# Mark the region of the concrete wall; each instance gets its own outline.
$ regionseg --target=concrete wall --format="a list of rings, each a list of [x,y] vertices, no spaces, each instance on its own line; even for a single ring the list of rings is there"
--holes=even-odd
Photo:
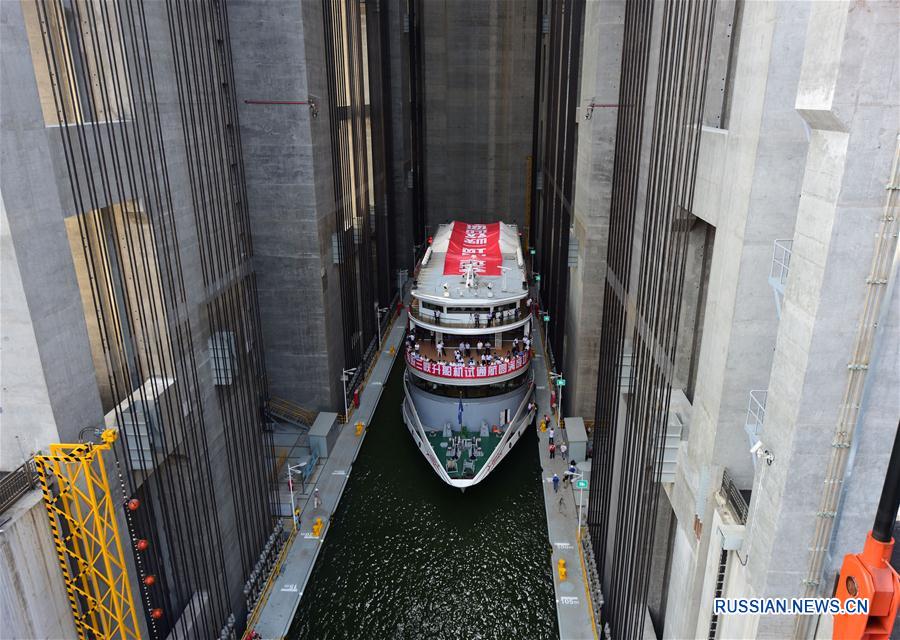
[[[340,405],[340,375],[343,347],[338,268],[331,255],[335,218],[328,97],[324,63],[324,25],[320,3],[312,0],[268,2],[241,0],[229,4],[230,30],[254,252],[267,371],[272,395],[315,409],[332,409]],[[245,101],[300,101],[315,100],[319,115],[313,119],[308,105],[249,104]]]
[[[4,267],[14,259],[18,265],[18,276],[4,269],[4,286],[9,278],[20,280],[37,352],[4,348],[4,388],[10,382],[10,392],[18,388],[20,402],[25,392],[22,386],[43,376],[47,395],[60,438],[73,441],[83,426],[101,423],[102,412],[74,268],[63,221],[65,213],[61,203],[69,194],[69,183],[56,183],[53,156],[62,151],[51,146],[44,122],[20,2],[1,2],[0,7],[0,86],[11,89],[0,90],[0,154],[7,159],[0,174],[0,187],[11,242],[4,242]],[[23,434],[25,449],[34,447],[33,428],[40,447],[48,443],[42,439],[50,437],[42,391],[38,380],[34,395],[36,426],[29,415],[16,410],[3,417],[3,432]],[[14,305],[21,314],[27,311],[12,289]],[[8,328],[4,307],[4,334]],[[12,397],[8,396],[2,402],[14,402]],[[40,357],[40,373],[35,365]],[[4,459],[8,453],[4,441]],[[18,455],[17,446],[10,454]]]
[[[764,596],[792,596],[802,592],[810,561],[810,553],[822,494],[829,485],[826,475],[848,383],[848,367],[857,357],[854,352],[871,263],[885,206],[885,186],[897,181],[890,171],[896,156],[900,74],[895,64],[878,53],[896,45],[898,19],[895,4],[876,3],[863,8],[850,2],[813,4],[795,107],[812,130],[794,236],[794,249],[771,377],[768,386],[767,422],[762,439],[776,455],[776,462],[755,486],[754,497],[766,519],[755,528],[749,564],[753,589]],[[861,441],[856,450],[866,452],[865,466],[883,470],[896,429],[897,404],[885,398],[858,427]],[[840,514],[841,529],[861,531],[872,521],[878,496],[874,490],[866,494],[857,487],[853,494],[856,504]],[[791,631],[793,619],[761,618],[758,637],[781,637]],[[865,375],[871,394],[881,386],[876,366]],[[889,319],[886,345],[895,344],[897,320]],[[833,573],[822,576],[819,591],[828,593],[833,583]],[[857,550],[864,540],[838,539]],[[849,550],[838,545],[832,548],[837,558]],[[893,254],[897,234],[893,234],[889,253]],[[879,450],[872,446],[874,439],[883,444]],[[873,354],[883,348],[876,343]]]
[[[403,22],[406,11],[406,0],[380,0],[381,11],[388,12],[389,36],[384,44],[388,49],[386,56],[390,65],[390,78],[385,80],[390,92],[391,126],[391,147],[392,157],[388,159],[390,166],[383,169],[389,174],[388,184],[391,191],[393,209],[389,214],[394,218],[395,243],[398,269],[407,269],[410,274],[413,268],[413,245],[424,240],[413,236],[413,217],[412,190],[407,181],[408,173],[411,169],[412,150],[410,100],[409,35],[403,32]]]
[[[9,238],[3,237],[3,330],[22,338],[18,349],[3,349],[4,385],[3,445],[4,457],[8,450],[5,434],[38,432],[39,439],[49,439],[47,399],[59,432],[53,440],[75,442],[82,427],[103,424],[103,414],[84,314],[93,312],[83,307],[66,232],[66,220],[80,213],[72,193],[62,143],[63,129],[45,125],[20,2],[1,2],[0,7],[0,151],[4,158],[15,158],[16,162],[4,162],[0,182]],[[202,425],[211,460],[229,460],[220,400],[228,391],[219,392],[213,382],[207,343],[210,332],[208,302],[223,288],[231,286],[241,274],[241,268],[208,289],[204,283],[197,220],[198,203],[189,178],[181,110],[183,103],[176,84],[173,55],[166,4],[150,2],[144,9],[155,79],[155,107],[160,118],[171,205],[144,202],[158,225],[177,235],[179,241],[169,257],[178,257],[184,289],[177,316],[168,318],[171,325],[191,334],[193,351],[187,365],[189,373],[178,379],[186,398],[199,399],[191,427]],[[201,512],[220,526],[223,547],[233,549],[239,544],[232,490],[233,470],[227,463],[210,466],[208,481],[218,512]],[[242,588],[246,575],[237,553],[225,558],[231,611],[240,612],[244,602]],[[87,124],[86,129],[97,134],[96,145],[108,145],[115,135],[136,139],[136,124],[132,121]],[[126,200],[140,201],[145,192],[126,177],[121,191],[112,188],[84,206],[95,208]],[[87,167],[77,160],[82,176],[91,176],[100,185],[100,175],[112,175],[114,168],[100,166],[93,152]],[[117,164],[120,171],[140,155],[133,147],[130,158],[121,146]],[[195,472],[204,472],[204,460],[196,458],[189,461],[169,461],[168,469],[193,463]],[[209,96],[191,96],[195,107],[205,111],[209,105]],[[27,357],[17,351],[28,346],[26,318],[35,336]],[[13,259],[17,265],[24,299],[16,292]],[[209,548],[209,563],[216,571],[222,558]],[[169,504],[192,508],[181,496],[169,496]],[[31,403],[28,415],[22,409],[23,398]],[[41,390],[38,371],[45,380],[46,392]],[[27,385],[32,396],[27,398],[20,385]],[[140,65],[138,54],[132,54],[131,61]],[[51,637],[73,637],[68,632]]]
[[[0,317],[0,405],[3,417],[3,427],[0,431],[0,471],[9,471],[19,466],[32,452],[48,449],[48,444],[60,440],[37,347],[33,321],[28,306],[2,197],[0,195]]]
[[[426,0],[422,5],[425,106],[425,132],[427,223],[432,231],[441,223],[454,219],[472,222],[503,220],[524,228],[527,160],[532,150],[533,102],[537,0],[506,1],[502,0]]]
[[[861,310],[897,134],[897,69],[874,52],[885,48],[898,20],[890,4],[743,2],[726,112],[722,118],[728,129],[703,128],[695,214],[715,225],[715,242],[688,446],[682,449],[673,497],[680,530],[688,534],[693,525],[692,501],[704,525],[693,556],[696,566],[679,590],[670,590],[665,637],[690,637],[707,631],[710,615],[703,591],[716,556],[712,528],[714,513],[708,494],[719,487],[701,481],[726,468],[740,489],[754,486],[741,563],[730,563],[726,596],[801,596],[821,496]],[[889,365],[878,358],[870,364],[864,404],[829,559],[820,589],[828,594],[842,554],[860,547],[875,511],[876,486],[881,487],[889,447],[900,413],[900,400],[888,391],[897,387],[896,356]],[[753,466],[743,428],[750,389],[768,389],[763,444],[776,455],[774,464]],[[720,628],[725,637],[785,637],[793,632],[794,619],[787,616],[729,618]],[[768,279],[774,239],[793,239],[793,254],[780,321]],[[890,314],[883,316],[876,353],[899,353],[897,304],[889,303]]]
[[[578,265],[569,271],[569,288],[567,300],[565,361],[563,371],[567,380],[565,399],[569,414],[594,417],[604,286],[602,274],[605,274],[616,126],[618,110],[613,107],[590,108],[591,104],[614,105],[618,100],[625,3],[590,0],[586,3],[583,42],[573,206],[573,227],[578,246]]]
[[[0,634],[4,638],[30,639],[47,638],[77,638],[72,612],[64,584],[40,491],[35,489],[21,498],[10,510],[3,514],[3,520],[9,519],[0,530],[0,555],[3,569],[0,573],[0,617],[3,621],[3,629]]]

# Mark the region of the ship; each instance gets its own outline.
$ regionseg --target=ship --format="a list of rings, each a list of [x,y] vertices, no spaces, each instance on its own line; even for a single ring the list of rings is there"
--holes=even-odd
[[[403,419],[418,449],[439,478],[450,486],[464,490],[485,480],[507,456],[534,418],[534,379],[531,366],[533,354],[531,301],[527,274],[517,226],[499,222],[476,224],[457,221],[439,226],[430,242],[414,278],[408,310],[408,327],[403,349],[405,357]]]

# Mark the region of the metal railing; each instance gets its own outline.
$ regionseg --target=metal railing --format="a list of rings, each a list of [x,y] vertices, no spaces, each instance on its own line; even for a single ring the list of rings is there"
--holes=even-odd
[[[749,434],[758,438],[761,431],[764,425],[765,419],[767,390],[750,390],[749,397],[746,421],[746,428]]]
[[[598,637],[602,637],[601,621],[603,617],[603,609],[605,602],[602,590],[602,585],[589,535],[586,526],[581,530],[581,556],[584,562],[586,586],[590,597],[590,604],[593,612],[592,619]]]
[[[504,312],[497,312],[501,314],[490,323],[487,313],[479,313],[480,319],[478,323],[471,321],[457,320],[458,314],[454,314],[454,320],[447,317],[436,317],[432,314],[424,314],[417,299],[410,303],[409,313],[415,319],[431,325],[450,328],[479,328],[495,330],[500,330],[527,317],[530,313],[526,309],[518,308]]]
[[[37,487],[37,472],[33,458],[29,458],[28,460],[16,469],[3,476],[0,480],[0,514],[4,513],[10,507],[24,494]]]
[[[720,492],[727,502],[740,523],[746,525],[749,507],[741,492],[737,488],[726,469],[723,474]]]
[[[786,282],[789,272],[792,253],[792,240],[786,239],[774,240],[772,265],[770,271],[770,279],[773,283],[777,283],[783,288]]]
[[[405,357],[410,368],[428,375],[451,379],[483,379],[503,376],[524,370],[530,362],[530,357],[527,351],[524,355],[512,357],[510,363],[497,363],[470,365],[465,365],[431,360],[427,361],[417,357],[413,352],[408,352]]]

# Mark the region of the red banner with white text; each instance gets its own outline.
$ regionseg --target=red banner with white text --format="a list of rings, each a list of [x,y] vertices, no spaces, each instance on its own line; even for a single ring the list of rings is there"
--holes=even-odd
[[[487,276],[501,276],[502,255],[500,245],[500,223],[480,224],[474,224],[454,222],[444,263],[444,275],[464,274],[468,265],[472,264],[474,273]]]

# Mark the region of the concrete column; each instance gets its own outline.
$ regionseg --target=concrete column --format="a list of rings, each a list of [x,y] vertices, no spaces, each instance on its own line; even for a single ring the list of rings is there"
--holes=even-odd
[[[745,2],[730,36],[739,40],[731,62],[731,98],[725,97],[726,110],[721,119],[728,123],[728,129],[703,127],[693,214],[714,227],[714,237],[699,350],[693,402],[687,446],[682,448],[673,499],[680,526],[693,539],[696,516],[702,525],[695,550],[695,569],[668,605],[667,636],[676,637],[708,632],[709,609],[700,610],[705,575],[715,568],[707,566],[709,557],[717,563],[719,555],[710,552],[715,502],[713,498],[724,466],[740,488],[751,486],[754,468],[744,427],[749,390],[766,387],[779,322],[768,277],[774,239],[791,237],[806,147],[805,129],[793,109],[803,52],[793,44],[804,37],[809,6],[799,2]]]
[[[254,253],[267,371],[272,395],[290,400],[312,409],[332,409],[342,405],[340,375],[343,351],[339,270],[332,260],[332,233],[335,229],[334,197],[322,10],[320,2],[261,2],[239,0],[229,6],[230,29]],[[318,112],[314,119],[308,105],[248,104],[246,101],[315,101]]]
[[[589,0],[586,5],[582,57],[580,101],[579,105],[573,212],[574,237],[578,245],[578,265],[570,269],[564,372],[567,380],[568,414],[593,417],[595,412],[597,376],[604,290],[604,281],[601,276],[605,273],[614,152],[618,107],[589,105],[614,105],[618,102],[622,39],[624,27],[625,3]]]

